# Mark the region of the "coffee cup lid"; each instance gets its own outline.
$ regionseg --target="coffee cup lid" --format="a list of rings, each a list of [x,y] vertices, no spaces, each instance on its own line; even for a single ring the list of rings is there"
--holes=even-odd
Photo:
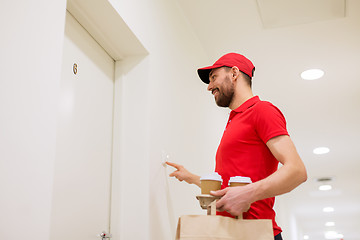
[[[234,184],[234,182],[239,183],[252,183],[251,178],[249,177],[235,176],[236,177],[231,177],[229,181],[229,183],[233,182]]]
[[[222,178],[217,172],[214,172],[201,176],[200,180],[210,180],[221,181],[222,183]]]

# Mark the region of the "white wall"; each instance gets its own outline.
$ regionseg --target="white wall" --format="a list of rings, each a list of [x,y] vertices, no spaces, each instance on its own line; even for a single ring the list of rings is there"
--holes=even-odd
[[[55,0],[51,1],[39,0],[29,1],[25,0],[15,1],[8,0],[1,1],[0,14],[0,28],[1,32],[0,45],[0,127],[0,232],[1,239],[13,239],[44,240],[49,238],[49,224],[51,204],[53,169],[55,157],[56,120],[57,112],[57,100],[61,63],[66,0]]]
[[[121,223],[113,227],[112,232],[120,231],[119,235],[124,239],[174,239],[177,219],[182,214],[204,214],[194,196],[200,193],[198,187],[188,185],[166,177],[172,170],[162,166],[162,157],[164,153],[169,155],[169,160],[180,163],[196,173],[201,174],[209,171],[213,171],[215,151],[224,126],[210,126],[209,118],[223,118],[226,123],[226,112],[216,106],[211,95],[206,90],[206,85],[201,82],[196,73],[196,69],[201,66],[210,63],[190,26],[178,8],[175,0],[135,0],[131,1],[119,0],[111,0],[113,5],[150,54],[126,73],[118,77],[122,83],[121,87],[123,92],[122,109],[122,126],[123,131],[121,149],[122,159],[121,170],[121,207],[113,216],[122,218]],[[129,62],[119,62],[118,71],[123,72],[122,67],[127,66]]]
[[[204,213],[200,208],[194,196],[200,191],[195,187],[166,178],[171,170],[162,166],[162,158],[163,152],[170,155],[169,160],[183,164],[189,169],[199,174],[213,170],[215,151],[224,126],[212,126],[208,120],[216,118],[226,120],[226,112],[216,107],[211,96],[206,91],[206,86],[197,77],[196,68],[209,63],[202,48],[174,0],[110,0],[119,13],[149,52],[146,58],[129,58],[122,62],[117,63],[117,76],[116,83],[122,93],[120,103],[122,128],[121,143],[116,152],[121,155],[122,163],[114,166],[120,173],[118,181],[113,184],[121,191],[113,199],[120,202],[120,207],[114,208],[112,230],[115,239],[173,239],[178,217],[183,214]],[[55,155],[57,98],[59,87],[66,0],[50,1],[22,1],[7,1],[2,4],[0,11],[1,29],[0,114],[1,133],[0,138],[0,180],[1,193],[0,202],[0,237],[6,239],[48,239],[49,232],[53,171]]]

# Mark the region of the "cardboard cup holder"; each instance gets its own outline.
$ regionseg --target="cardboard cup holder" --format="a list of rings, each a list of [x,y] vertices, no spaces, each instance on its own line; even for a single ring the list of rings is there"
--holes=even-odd
[[[202,194],[195,197],[199,200],[199,201],[201,208],[207,210],[211,203],[217,199],[220,199],[220,197],[216,197],[208,194]]]

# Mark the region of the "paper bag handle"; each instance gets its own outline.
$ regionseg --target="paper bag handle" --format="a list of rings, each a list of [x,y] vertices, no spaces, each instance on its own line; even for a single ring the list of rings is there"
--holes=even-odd
[[[216,215],[216,201],[218,200],[214,200],[213,203],[212,201],[208,207],[207,211],[207,215]],[[243,214],[240,215],[235,217],[237,219],[242,220],[243,218]]]

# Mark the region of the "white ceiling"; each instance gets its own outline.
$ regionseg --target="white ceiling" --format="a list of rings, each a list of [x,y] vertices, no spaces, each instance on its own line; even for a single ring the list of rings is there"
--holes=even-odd
[[[360,132],[360,1],[352,0],[265,0],[176,0],[209,57],[205,64],[211,64],[223,54],[229,52],[239,52],[249,57],[256,67],[253,83],[253,92],[264,100],[270,100],[282,110],[288,122],[288,129],[308,170],[309,180],[284,198],[287,203],[287,209],[294,214],[299,232],[309,235],[310,239],[324,239],[324,232],[330,230],[343,234],[346,240],[360,240],[360,183],[360,148],[358,139]],[[324,77],[314,81],[305,81],[300,78],[300,72],[310,68],[320,68],[325,71]],[[332,177],[333,190],[321,193],[318,189],[319,183],[315,180],[320,177]],[[314,155],[311,150],[320,146],[330,147],[330,152],[325,155]],[[321,208],[331,206],[336,210],[332,213],[323,213]],[[334,221],[336,225],[332,227],[325,227],[326,221]]]

